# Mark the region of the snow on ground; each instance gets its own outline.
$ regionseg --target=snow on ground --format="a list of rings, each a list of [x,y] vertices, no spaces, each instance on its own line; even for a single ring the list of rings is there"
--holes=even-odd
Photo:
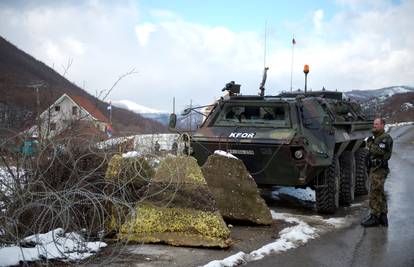
[[[0,166],[0,192],[6,196],[10,196],[15,186],[15,180],[13,179],[22,179],[23,176],[25,172],[21,168],[18,172],[16,167],[14,166],[10,166],[9,170],[4,166]]]
[[[114,138],[98,143],[97,146],[102,149],[113,147],[115,147],[120,144],[126,142],[132,142],[133,146],[133,149],[142,153],[154,153],[156,141],[160,146],[160,150],[164,150],[168,151],[172,150],[174,142],[176,142],[178,146],[178,151],[182,151],[182,142],[179,134],[141,134],[139,135],[135,135],[131,136]]]
[[[237,159],[238,159],[237,157],[232,154],[225,151],[220,150],[216,150],[215,149],[214,154],[230,158]]]
[[[148,113],[153,114],[163,114],[167,113],[168,115],[168,112],[151,108],[141,105],[129,100],[120,100],[116,101],[112,101],[112,104],[115,106],[128,109],[129,110],[139,114],[144,113],[144,114]]]
[[[18,265],[21,260],[26,262],[49,259],[59,259],[65,261],[76,261],[83,260],[93,255],[102,248],[107,246],[107,244],[103,242],[85,242],[79,234],[75,233],[65,233],[63,229],[59,228],[56,229],[44,234],[38,234],[24,238],[23,242],[36,244],[34,247],[20,247],[16,245],[12,246],[2,247],[0,249],[0,266]]]
[[[384,128],[385,132],[389,132],[392,128],[401,126],[412,125],[414,124],[414,122],[398,122],[400,123],[386,124]]]
[[[347,227],[350,223],[346,217],[325,219],[321,216],[316,215],[312,216],[297,215],[286,213],[278,213],[274,211],[270,211],[274,220],[281,220],[294,225],[282,229],[279,233],[279,238],[273,242],[265,245],[260,248],[249,253],[246,253],[241,251],[222,260],[215,260],[208,263],[203,267],[213,267],[236,266],[252,261],[256,261],[261,259],[270,254],[281,253],[300,246],[306,243],[310,240],[318,237],[331,229]]]
[[[385,90],[384,90],[383,94],[388,96],[389,97],[393,96],[394,94],[398,94],[410,92],[412,91],[408,89],[403,87],[397,86],[399,87],[392,87]]]
[[[128,151],[130,152],[123,153],[122,156],[124,158],[138,157],[141,156],[141,155],[142,154],[137,151]]]
[[[216,260],[212,261],[205,265],[203,266],[206,267],[214,267],[235,266],[247,263],[246,258],[246,256],[249,255],[244,253],[244,252],[237,252],[239,253],[230,256],[222,260]]]
[[[288,195],[303,201],[315,201],[315,191],[308,187],[305,189],[290,187],[273,187],[272,190],[272,197],[276,199],[279,199],[280,195]]]

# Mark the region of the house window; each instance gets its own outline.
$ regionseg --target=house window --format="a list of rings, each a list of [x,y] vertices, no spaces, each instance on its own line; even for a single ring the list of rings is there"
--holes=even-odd
[[[56,130],[56,123],[50,123],[50,130]]]
[[[56,105],[58,106],[55,106],[55,111],[58,111],[56,112],[60,111],[60,106]]]
[[[76,106],[73,106],[72,109],[72,115],[77,115],[78,114],[78,110]]]

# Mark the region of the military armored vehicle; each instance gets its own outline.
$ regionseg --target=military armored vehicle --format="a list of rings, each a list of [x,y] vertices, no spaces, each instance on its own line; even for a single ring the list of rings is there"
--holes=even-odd
[[[349,205],[353,202],[355,194],[360,195],[367,194],[369,185],[366,164],[367,152],[364,146],[365,138],[371,134],[372,121],[363,114],[358,104],[343,99],[342,93],[324,90],[311,92],[301,91],[284,93],[274,96],[264,95],[263,81],[259,95],[240,95],[240,86],[232,81],[223,90],[229,93],[217,101],[202,124],[191,136],[191,153],[201,166],[215,150],[224,150],[238,157],[243,161],[259,187],[284,186],[293,186],[299,188],[312,187],[316,192],[316,208],[319,213],[334,213],[339,205]]]

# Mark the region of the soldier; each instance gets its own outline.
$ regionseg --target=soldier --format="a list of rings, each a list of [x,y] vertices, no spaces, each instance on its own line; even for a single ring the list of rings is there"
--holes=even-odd
[[[160,145],[157,139],[154,146],[154,148],[155,154],[158,155],[159,155],[161,146]]]
[[[374,135],[367,139],[367,147],[369,150],[369,157],[368,161],[369,167],[369,175],[371,182],[371,188],[369,196],[369,205],[371,209],[370,216],[361,223],[362,226],[367,227],[373,227],[381,225],[388,227],[387,208],[387,202],[386,195],[384,191],[384,185],[386,177],[389,173],[388,162],[392,154],[393,140],[384,130],[385,120],[381,118],[375,118],[372,131]]]
[[[173,155],[177,155],[178,149],[178,144],[175,140],[172,145],[171,151]]]

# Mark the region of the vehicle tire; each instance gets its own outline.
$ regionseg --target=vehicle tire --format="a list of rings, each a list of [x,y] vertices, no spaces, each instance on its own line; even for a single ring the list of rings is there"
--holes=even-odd
[[[318,178],[321,183],[315,187],[316,197],[316,204],[317,212],[320,213],[331,214],[335,212],[339,206],[339,193],[340,185],[339,187],[340,173],[340,168],[338,159],[335,154],[332,160],[331,164]]]
[[[356,178],[355,195],[358,196],[367,195],[369,191],[370,183],[368,175],[367,163],[369,152],[366,148],[360,148],[356,151],[355,155],[356,165]]]
[[[340,157],[340,174],[341,172],[340,179],[340,194],[339,201],[341,205],[346,206],[351,205],[354,200],[355,194],[355,184],[356,184],[355,180],[356,172],[355,159],[354,155],[352,151],[344,151]]]

